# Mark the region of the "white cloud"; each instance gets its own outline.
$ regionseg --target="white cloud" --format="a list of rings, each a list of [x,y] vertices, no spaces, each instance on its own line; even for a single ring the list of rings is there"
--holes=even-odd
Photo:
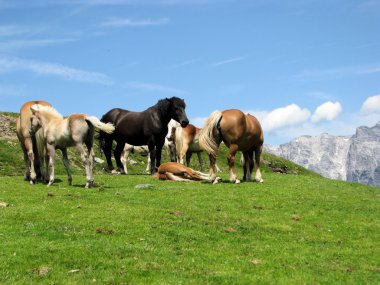
[[[342,109],[342,105],[338,102],[332,103],[334,102],[328,101],[317,107],[312,116],[311,119],[313,123],[316,123],[323,120],[331,121],[335,119],[341,113]]]
[[[167,18],[151,19],[141,19],[137,20],[129,18],[113,18],[105,21],[100,24],[100,26],[105,27],[134,27],[155,26],[159,26],[168,24],[171,20]]]
[[[11,36],[23,34],[27,32],[27,29],[18,26],[12,25],[3,25],[1,26],[0,27],[0,37]]]
[[[376,113],[380,114],[380,95],[376,95],[374,96],[368,97],[361,107],[361,112],[363,115],[376,114]]]
[[[49,75],[53,75],[61,77],[68,80],[72,80],[85,82],[89,82],[108,85],[113,84],[112,80],[107,76],[101,73],[81,70],[57,64],[53,63],[28,60],[18,58],[14,57],[4,56],[0,55],[0,73],[6,73],[20,71],[29,71],[33,72],[37,74]]]
[[[241,56],[240,57],[236,57],[224,60],[211,64],[211,66],[215,66],[214,67],[223,65],[232,63],[244,60],[246,58]]]
[[[264,131],[268,131],[269,132],[278,129],[290,126],[298,125],[304,123],[309,119],[311,112],[307,108],[301,109],[297,104],[292,104],[287,106],[279,108],[269,112],[264,112],[256,113],[261,122]]]
[[[161,85],[157,84],[148,83],[136,81],[132,81],[126,83],[129,88],[131,88],[146,91],[160,92],[174,94],[183,94],[181,95],[189,94],[189,92],[179,89]]]
[[[16,49],[34,47],[39,47],[43,46],[60,44],[77,41],[76,40],[71,38],[67,38],[65,39],[44,39],[24,40],[10,40],[2,42],[1,41],[0,50],[3,51],[7,51],[11,50],[13,51]]]
[[[204,125],[208,118],[209,117],[195,117],[190,120],[190,123],[194,125],[199,128],[203,128]]]

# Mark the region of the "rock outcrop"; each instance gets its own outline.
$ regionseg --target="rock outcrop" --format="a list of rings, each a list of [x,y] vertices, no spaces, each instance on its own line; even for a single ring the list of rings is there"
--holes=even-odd
[[[366,127],[358,127],[354,136],[335,136],[327,134],[322,134],[318,136],[302,136],[295,139],[290,142],[277,147],[266,145],[264,150],[294,162],[320,174],[325,177],[334,179],[345,180],[375,186],[380,186],[380,122],[372,128]]]

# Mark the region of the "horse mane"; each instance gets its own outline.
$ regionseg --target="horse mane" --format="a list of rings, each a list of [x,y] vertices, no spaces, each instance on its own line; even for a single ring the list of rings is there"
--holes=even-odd
[[[163,117],[167,117],[168,115],[167,111],[171,104],[172,104],[179,107],[184,108],[186,107],[186,105],[183,99],[179,98],[174,96],[174,97],[162,99],[158,101],[159,102],[155,105],[158,109],[158,110]]]
[[[62,118],[63,120],[63,117],[56,109],[51,106],[47,106],[38,104],[36,104],[31,107],[34,110],[47,113],[47,114],[52,116]]]

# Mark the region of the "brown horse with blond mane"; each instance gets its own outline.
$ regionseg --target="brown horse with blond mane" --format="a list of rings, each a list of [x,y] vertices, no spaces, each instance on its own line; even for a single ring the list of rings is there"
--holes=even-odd
[[[26,164],[25,179],[26,180],[30,181],[30,185],[36,183],[38,177],[44,178],[44,154],[45,144],[42,130],[35,130],[32,128],[31,121],[33,115],[30,109],[31,105],[38,104],[45,106],[51,106],[51,104],[45,101],[30,101],[25,103],[24,103],[20,109],[20,114],[16,121],[16,133],[21,145],[24,155],[24,159]]]
[[[260,158],[263,146],[264,136],[260,123],[255,117],[249,114],[245,114],[241,111],[236,109],[231,109],[222,111],[214,111],[207,120],[204,127],[200,133],[199,138],[199,142],[202,148],[208,152],[210,160],[210,177],[216,177],[216,158],[220,143],[224,142],[229,149],[229,153],[227,158],[230,171],[230,181],[234,183],[240,183],[236,176],[234,165],[234,159],[237,151],[242,151],[244,158],[244,165],[243,163],[244,175],[243,180],[248,181],[253,181],[251,176],[254,165],[253,156],[255,152],[255,159],[257,168],[256,173],[255,180],[259,182],[263,182],[260,170]]]

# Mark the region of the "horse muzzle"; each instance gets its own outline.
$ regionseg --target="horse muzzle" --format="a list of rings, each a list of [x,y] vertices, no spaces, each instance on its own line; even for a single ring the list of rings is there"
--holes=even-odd
[[[189,120],[182,120],[181,123],[180,122],[182,128],[184,128],[189,124]]]

